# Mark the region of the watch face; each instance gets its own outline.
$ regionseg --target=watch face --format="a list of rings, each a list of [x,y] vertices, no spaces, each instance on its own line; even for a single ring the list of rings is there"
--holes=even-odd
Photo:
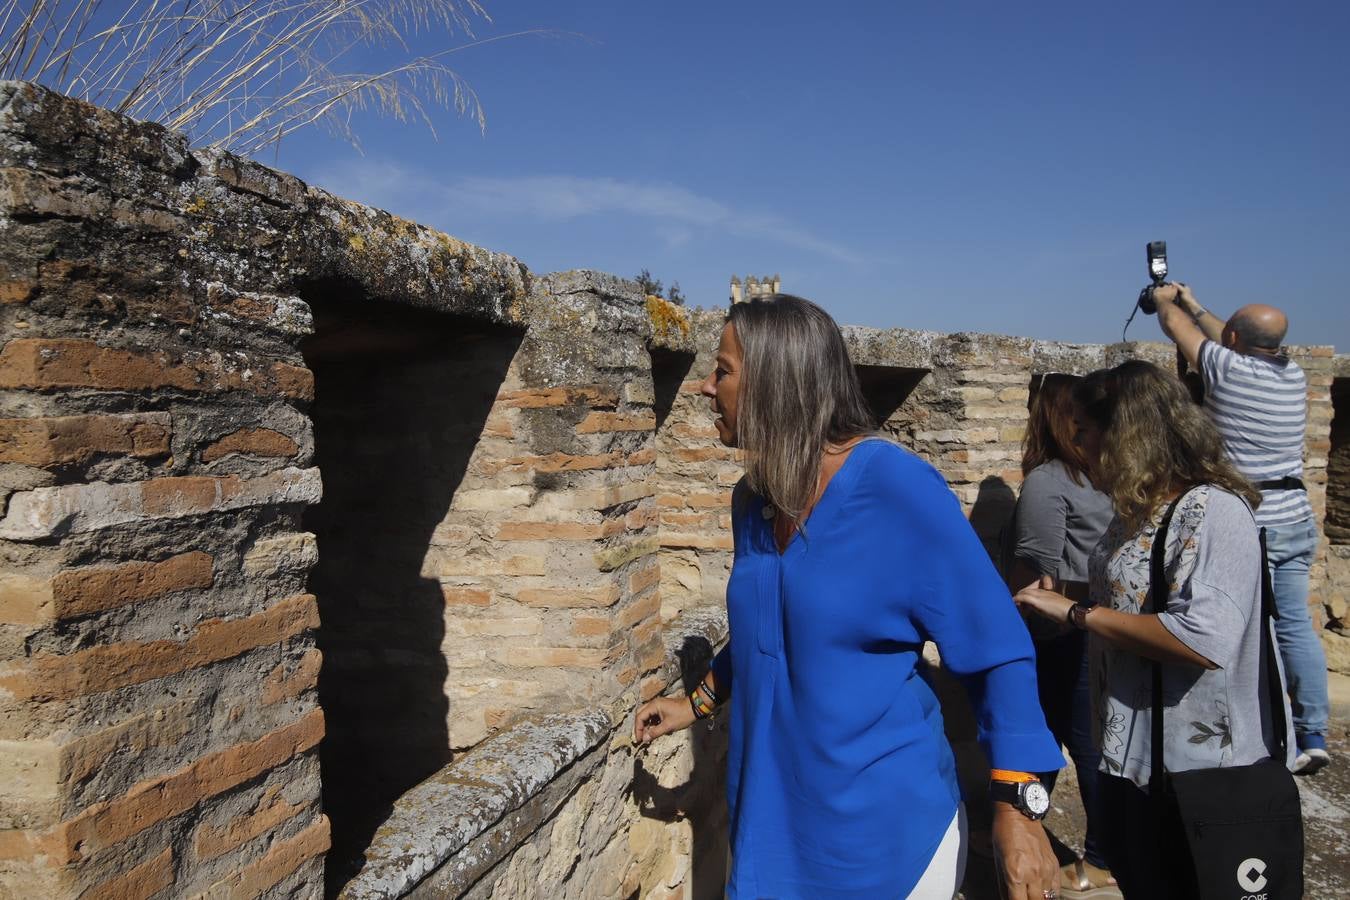
[[[1048,812],[1050,804],[1050,794],[1041,782],[1030,782],[1025,787],[1023,793],[1023,800],[1029,812],[1037,816],[1043,816]]]

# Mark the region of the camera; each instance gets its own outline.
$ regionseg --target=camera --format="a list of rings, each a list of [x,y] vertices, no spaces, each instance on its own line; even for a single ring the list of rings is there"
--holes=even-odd
[[[1166,241],[1154,241],[1147,244],[1146,248],[1149,276],[1152,282],[1142,289],[1137,300],[1137,307],[1147,315],[1153,315],[1158,311],[1153,295],[1156,288],[1164,283],[1168,272]]]

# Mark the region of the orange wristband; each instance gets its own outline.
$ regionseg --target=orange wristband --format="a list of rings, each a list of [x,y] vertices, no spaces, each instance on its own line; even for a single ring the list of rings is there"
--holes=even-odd
[[[1039,780],[1038,776],[1031,773],[1011,770],[992,769],[990,773],[990,780],[995,781],[1015,783],[1025,783]]]

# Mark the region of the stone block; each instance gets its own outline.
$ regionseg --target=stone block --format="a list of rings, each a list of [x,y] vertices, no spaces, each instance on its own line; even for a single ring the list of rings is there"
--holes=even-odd
[[[299,446],[293,439],[272,429],[260,428],[249,428],[235,431],[217,440],[203,450],[200,457],[202,462],[209,463],[228,455],[235,454],[279,458],[293,458],[299,451]]]
[[[185,392],[215,394],[231,391],[243,391],[257,395],[275,395],[303,401],[313,400],[313,375],[306,369],[281,362],[208,352],[138,351],[104,347],[88,340],[22,338],[9,341],[0,351],[0,387],[45,390],[69,388],[133,391],[179,390]]]
[[[170,419],[167,412],[97,416],[93,415],[21,419],[0,419],[0,463],[15,463],[42,468],[85,465],[98,456],[121,455],[147,459],[169,456]]]
[[[9,832],[5,837],[3,849],[5,856],[45,856],[51,865],[60,866],[76,863],[171,817],[182,814],[208,798],[235,787],[316,746],[323,734],[323,715],[317,709],[300,720],[252,741],[201,757],[176,772],[134,785],[122,795],[95,805],[58,825],[38,831]]]
[[[313,823],[292,837],[274,843],[261,857],[248,863],[191,900],[233,900],[233,898],[261,896],[307,861],[323,854],[330,847],[330,827],[327,817],[321,814]]]
[[[318,562],[318,550],[315,535],[308,532],[297,532],[262,538],[256,541],[244,555],[243,572],[250,577],[272,577],[282,574],[298,575],[306,573]]]
[[[187,641],[122,642],[98,646],[64,655],[41,653],[0,666],[0,690],[17,699],[35,701],[68,699],[145,682],[234,657],[250,650],[278,643],[319,625],[314,595],[295,596],[255,615],[229,620],[215,619],[201,622]]]
[[[52,605],[50,613],[53,620],[82,616],[142,601],[146,601],[177,591],[209,588],[214,582],[213,557],[205,552],[194,551],[174,556],[157,563],[142,562],[111,566],[89,566],[63,571],[52,579]]]
[[[95,531],[119,525],[157,519],[171,519],[264,505],[317,504],[322,492],[318,468],[289,468],[255,478],[186,476],[154,479],[144,482],[125,484],[94,483],[39,488],[14,494],[0,526],[0,538],[24,541],[39,540],[61,534]]]

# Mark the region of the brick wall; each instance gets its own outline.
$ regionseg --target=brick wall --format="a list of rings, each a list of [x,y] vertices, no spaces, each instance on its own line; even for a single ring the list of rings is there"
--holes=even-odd
[[[0,527],[0,743],[0,895],[148,897],[171,886],[175,896],[286,892],[320,881],[329,825],[320,809],[317,746],[325,730],[315,691],[317,606],[305,583],[309,547],[299,519],[321,493],[308,410],[313,386],[295,343],[310,327],[304,305],[282,294],[241,295],[221,287],[212,270],[229,264],[229,241],[191,278],[186,260],[198,248],[181,200],[197,166],[174,137],[25,88],[0,87],[0,203],[5,209],[0,258],[5,303],[0,309],[0,494],[5,502]]]

